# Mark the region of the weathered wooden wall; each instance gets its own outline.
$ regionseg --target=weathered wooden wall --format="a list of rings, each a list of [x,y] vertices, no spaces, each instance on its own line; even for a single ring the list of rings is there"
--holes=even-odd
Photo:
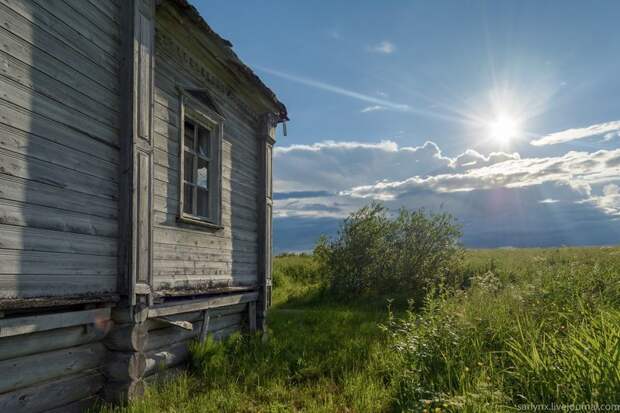
[[[119,139],[119,13],[118,0],[0,0],[0,299],[101,293],[116,291]]]
[[[157,290],[196,289],[212,286],[240,285],[255,286],[257,282],[258,221],[257,202],[259,179],[259,166],[257,136],[257,119],[238,102],[227,96],[225,88],[209,79],[205,72],[209,64],[191,36],[191,31],[178,21],[173,7],[162,5],[158,11],[157,20],[155,79],[155,117],[154,122],[155,136],[154,229],[154,283]],[[179,111],[179,96],[176,86],[195,88],[207,88],[215,104],[225,119],[222,158],[223,169],[222,186],[222,230],[212,230],[177,222],[178,203]]]
[[[107,358],[107,350],[101,341],[106,335],[110,327],[110,308],[95,309],[0,320],[0,408],[1,412],[19,413],[23,412],[34,413],[48,411],[76,412],[81,411],[95,401],[95,395],[103,388],[105,381],[101,368]]]

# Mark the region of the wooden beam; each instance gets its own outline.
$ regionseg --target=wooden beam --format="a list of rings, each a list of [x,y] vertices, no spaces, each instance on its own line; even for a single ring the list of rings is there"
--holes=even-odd
[[[0,393],[3,393],[32,385],[40,382],[99,367],[103,362],[106,355],[105,347],[100,343],[96,343],[43,353],[31,355],[15,359],[6,360],[0,363]]]
[[[82,326],[74,326],[72,327],[55,329],[48,331],[43,331],[31,334],[13,336],[0,339],[0,360],[12,359],[29,355],[62,349],[99,341],[105,336],[107,330],[98,328],[86,329]]]
[[[161,369],[165,369],[185,362],[189,357],[189,352],[188,347],[189,341],[184,341],[162,350],[151,352],[146,354],[146,368],[144,374],[146,376],[152,375]]]
[[[33,386],[24,388],[11,392],[0,394],[0,411],[16,413],[24,412],[40,412],[62,406],[77,400],[85,398],[97,393],[102,388],[104,380],[103,375],[94,371],[90,371],[63,377],[57,380],[49,381]]]
[[[176,302],[153,307],[150,307],[148,317],[153,318],[188,312],[197,311],[245,303],[258,300],[258,292],[250,292],[252,293],[214,297]]]
[[[41,315],[36,316],[20,317],[0,319],[0,338],[43,331],[72,326],[87,324],[95,324],[99,325],[104,324],[110,319],[111,308],[101,308],[97,309]]]

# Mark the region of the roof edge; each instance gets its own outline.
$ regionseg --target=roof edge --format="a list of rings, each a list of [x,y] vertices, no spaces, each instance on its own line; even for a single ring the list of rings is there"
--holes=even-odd
[[[215,44],[221,48],[227,56],[228,60],[226,63],[230,64],[238,70],[248,82],[255,86],[277,109],[277,114],[278,122],[283,122],[289,120],[286,106],[279,100],[274,92],[255,74],[253,70],[240,59],[233,50],[233,46],[230,41],[222,37],[214,31],[200,14],[198,10],[187,0],[169,0],[176,5],[179,9],[189,20],[193,22],[208,36],[213,39]],[[164,1],[159,0],[158,5]]]

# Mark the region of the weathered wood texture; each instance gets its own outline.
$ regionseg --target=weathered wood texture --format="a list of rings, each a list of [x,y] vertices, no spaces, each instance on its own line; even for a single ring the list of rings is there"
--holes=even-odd
[[[77,326],[57,329],[29,334],[19,335],[0,339],[0,360],[4,360],[76,346],[99,341],[105,337],[106,329],[98,328],[89,328],[83,326]]]
[[[99,392],[102,388],[104,383],[104,379],[103,375],[95,370],[91,370],[71,375],[66,375],[61,378],[40,383],[36,385],[16,390],[8,393],[0,394],[0,412],[23,413],[37,413],[67,405],[91,396]]]
[[[154,252],[153,273],[155,289],[162,291],[205,289],[227,286],[257,286],[256,274],[258,245],[257,206],[259,163],[257,144],[257,115],[229,96],[217,78],[214,65],[219,64],[205,51],[205,47],[213,47],[194,41],[191,25],[181,23],[172,5],[163,3],[157,11],[154,130]],[[222,150],[222,191],[221,208],[223,229],[215,230],[188,224],[182,224],[177,221],[179,198],[179,127],[181,120],[178,87],[207,89],[218,111],[224,118]]]
[[[103,329],[107,328],[107,324],[110,319],[110,308],[102,308],[97,309],[48,314],[0,319],[0,338],[51,330],[61,328],[82,325],[88,325],[93,324]]]
[[[75,373],[99,367],[102,363],[106,355],[106,350],[102,343],[94,343],[81,346],[47,352],[4,361],[0,362],[0,369],[3,373],[0,377],[0,394],[20,388],[30,386],[37,383]]]
[[[117,2],[24,0],[0,0],[0,300],[115,292],[117,271],[117,239],[119,139],[119,10]]]

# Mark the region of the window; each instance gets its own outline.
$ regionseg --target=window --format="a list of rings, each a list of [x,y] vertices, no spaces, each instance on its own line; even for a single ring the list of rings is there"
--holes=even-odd
[[[193,223],[219,227],[221,223],[220,215],[221,207],[221,142],[223,134],[223,118],[213,110],[211,100],[196,99],[191,91],[184,91],[181,96],[182,114],[180,149],[180,167],[179,219]],[[197,96],[204,96],[203,92]]]

